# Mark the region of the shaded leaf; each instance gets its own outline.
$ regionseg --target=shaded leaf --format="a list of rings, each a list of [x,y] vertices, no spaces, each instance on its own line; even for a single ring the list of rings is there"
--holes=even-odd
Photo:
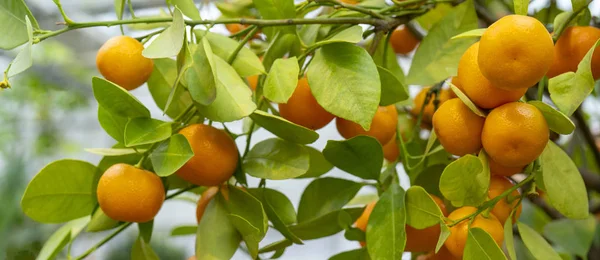
[[[135,118],[138,117],[150,117],[150,112],[140,101],[123,88],[109,81],[97,77],[93,77],[92,82],[92,87],[94,95],[99,104],[103,109],[112,114],[123,117]]]
[[[185,35],[185,23],[181,11],[176,7],[173,13],[173,19],[172,24],[157,37],[142,51],[142,55],[147,58],[153,59],[158,58],[164,58],[176,56],[179,52],[183,44],[184,39]]]
[[[125,146],[129,147],[138,145],[147,144],[153,143],[165,140],[171,136],[171,123],[149,118],[134,118],[130,119],[125,127],[124,142]]]
[[[478,206],[487,199],[487,193],[490,177],[489,170],[486,172],[479,158],[472,155],[466,155],[449,164],[444,170],[440,179],[440,190],[446,199],[450,200],[455,207],[468,206]]]
[[[566,135],[572,133],[575,129],[575,125],[569,117],[558,111],[549,105],[541,101],[534,101],[536,100],[527,102],[532,105],[533,105],[541,111],[550,129],[551,130],[557,133]]]
[[[255,145],[246,156],[243,163],[243,169],[250,175],[258,178],[262,178],[274,180],[282,180],[297,177],[306,173],[309,168],[309,156],[308,152],[303,146],[279,139],[273,138],[261,142]]]
[[[329,140],[323,152],[323,154],[327,160],[337,167],[351,174],[361,178],[377,180],[379,178],[381,166],[383,162],[383,151],[380,143],[373,137],[361,135],[342,141]]]
[[[184,165],[189,159],[193,157],[194,153],[187,139],[182,134],[175,134],[169,139],[162,143],[149,155],[155,172],[158,176],[165,177],[174,173]]]
[[[362,184],[343,179],[325,177],[327,178],[322,178],[316,179],[309,184],[304,191],[301,198],[298,209],[298,223],[304,223],[313,220],[335,211],[342,209],[356,194],[362,186]]]
[[[260,110],[255,110],[253,114],[250,115],[251,119],[257,124],[272,133],[281,138],[294,143],[303,144],[309,144],[314,142],[319,138],[319,134],[312,130],[300,125],[296,124],[285,119],[281,117],[270,114]]]
[[[374,208],[369,218],[366,232],[367,238],[367,247],[370,257],[374,259],[402,259],[402,255],[405,247],[406,239],[405,227],[406,217],[406,208],[404,203],[405,191],[397,184],[393,183],[381,196]]]
[[[293,57],[288,59],[279,59],[275,60],[266,78],[264,85],[264,96],[272,102],[281,103],[287,103],[288,100],[292,95],[298,83],[298,76],[300,69],[298,65],[298,61],[296,57]]]
[[[491,236],[487,232],[480,228],[470,228],[468,232],[466,244],[464,250],[464,254],[463,259],[468,260],[473,260],[490,259],[488,260],[506,259],[502,251]]]
[[[528,226],[518,221],[517,225],[521,238],[529,251],[537,258],[541,259],[554,260],[560,260],[562,259],[553,249],[544,238],[540,235],[534,230]]]

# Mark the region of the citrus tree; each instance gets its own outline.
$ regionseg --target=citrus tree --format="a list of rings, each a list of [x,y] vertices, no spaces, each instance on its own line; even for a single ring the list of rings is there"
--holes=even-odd
[[[0,2],[0,26],[7,37],[0,38],[0,49],[22,48],[6,70],[0,87],[11,88],[11,78],[32,66],[32,45],[70,31],[93,27],[121,26],[121,31],[144,30],[148,34],[135,38],[124,35],[108,39],[98,52],[96,64],[101,76],[90,79],[101,127],[117,142],[113,147],[86,150],[104,157],[98,164],[66,159],[47,164],[30,182],[20,204],[25,215],[41,223],[65,223],[49,239],[37,258],[53,259],[66,251],[67,259],[84,259],[134,223],[140,231],[132,250],[132,259],[158,259],[150,246],[154,219],[164,202],[182,195],[200,194],[196,212],[169,212],[196,215],[198,226],[173,227],[173,235],[196,235],[196,255],[189,259],[230,259],[237,250],[244,250],[252,259],[285,257],[286,248],[343,232],[346,239],[356,241],[357,249],[339,253],[329,259],[401,259],[405,251],[420,259],[527,259],[598,258],[596,222],[600,184],[600,154],[581,105],[594,91],[595,80],[600,79],[600,50],[595,51],[600,38],[586,1],[572,0],[573,11],[559,11],[554,3],[528,17],[528,1],[383,0],[350,1],[324,0],[236,0],[216,3],[223,16],[215,20],[204,20],[193,0],[167,0],[162,16],[136,17],[130,1],[115,0],[116,20],[84,22],[70,20],[58,0],[54,1],[64,20],[57,30],[43,30],[22,0]],[[311,178],[296,209],[288,198],[269,184],[293,178]],[[165,121],[151,118],[149,110],[129,92],[146,83],[156,104],[173,120]],[[83,232],[109,231],[109,235],[81,254],[71,255],[70,244]],[[308,146],[319,138],[318,130],[333,121],[344,140],[329,140],[322,151]],[[282,240],[269,244],[261,243],[269,228],[278,231]],[[253,145],[252,136],[261,127],[273,136]],[[398,57],[413,53],[408,74],[399,66]],[[354,177],[347,179],[325,176],[334,167]],[[405,171],[411,181],[400,186],[397,168]],[[365,185],[376,188],[371,196],[356,196]],[[243,131],[229,130],[229,122],[243,120]],[[210,30],[223,25],[232,33],[226,37]],[[423,86],[413,99],[409,94],[408,85]],[[258,186],[248,185],[248,175],[260,180]],[[236,146],[237,139],[245,141],[245,145]]]

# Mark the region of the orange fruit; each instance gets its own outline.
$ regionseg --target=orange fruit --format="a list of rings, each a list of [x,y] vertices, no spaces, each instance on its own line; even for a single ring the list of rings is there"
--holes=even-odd
[[[190,257],[186,260],[196,260],[196,256],[195,255]]]
[[[408,225],[405,226],[406,234],[406,241],[405,252],[426,252],[435,250],[440,234],[440,227],[437,223],[436,225],[422,229],[417,229],[412,227]],[[430,194],[432,198],[440,208],[445,217],[447,215],[447,211],[445,205],[442,200],[438,197]]]
[[[238,151],[234,140],[225,132],[208,125],[198,124],[191,124],[178,132],[185,136],[194,152],[194,156],[182,167],[175,173],[180,177],[185,180],[196,185],[203,186],[216,186],[228,180],[236,170],[238,162]]]
[[[433,251],[426,255],[421,255],[417,257],[417,260],[460,260],[460,259],[453,256],[448,250],[445,246],[442,246],[438,252],[439,253],[434,253]]]
[[[415,97],[413,101],[414,101],[413,107],[411,110],[411,115],[418,116],[421,111],[423,105],[425,101],[427,93],[431,87],[423,87],[420,91]],[[425,123],[431,123],[432,118],[435,110],[435,106],[433,101],[435,100],[433,94],[429,101],[425,106],[423,110],[422,121]],[[451,98],[451,90],[443,89],[439,93],[438,99],[439,101],[438,108],[445,102]]]
[[[478,152],[482,146],[481,137],[485,119],[475,114],[459,99],[455,98],[448,101],[441,105],[437,112],[433,115],[433,127],[438,139],[445,150],[452,154],[460,156]]]
[[[483,75],[495,86],[499,88],[510,89],[516,89],[529,88],[538,82],[547,72],[553,62],[554,56],[552,39],[550,35],[543,24],[533,17],[518,15],[509,15],[501,18],[486,29],[481,38],[478,56],[478,64]]]
[[[305,77],[300,79],[294,92],[286,104],[282,103],[278,104],[280,115],[284,118],[292,122],[314,130],[320,129],[330,123],[334,118],[334,116],[323,108],[317,101],[311,92],[307,79]]]
[[[165,199],[165,192],[163,184],[160,178],[153,173],[127,164],[119,163],[108,168],[100,178],[97,187],[97,197],[99,205],[103,212],[111,218],[118,221],[143,223],[152,220],[160,210]]]
[[[217,186],[214,186],[207,188],[201,195],[200,199],[198,201],[196,211],[197,222],[200,223],[202,217],[209,203],[215,196],[219,192],[219,188]]]
[[[469,218],[451,227],[450,228],[451,233],[444,244],[451,254],[460,259],[462,258],[467,239],[469,226]],[[480,214],[475,217],[475,218],[471,224],[471,228],[481,228],[489,234],[500,247],[504,239],[503,226],[493,214],[490,214],[487,218]],[[476,212],[477,208],[467,206],[456,209],[447,217],[451,220],[458,220],[471,214]]]
[[[528,88],[518,88],[514,89],[504,88],[499,88],[493,85],[481,72],[478,65],[477,60],[479,48],[479,41],[470,46],[461,58],[458,67],[458,76],[459,80],[462,84],[462,90],[469,98],[474,103],[479,107],[486,109],[491,109],[506,103],[517,101],[524,95]]]
[[[555,61],[548,72],[548,77],[553,77],[569,71],[576,71],[579,64],[590,49],[600,37],[600,29],[590,26],[573,26],[567,28],[560,37],[554,48],[555,57]],[[596,48],[592,57],[592,71],[594,79],[596,80],[600,78],[600,48]]]
[[[101,74],[108,80],[128,90],[132,90],[140,86],[146,82],[152,73],[153,67],[153,61],[143,56],[142,53],[144,46],[135,39],[128,36],[116,36],[105,42],[99,50],[96,57],[96,65]]]
[[[369,130],[365,130],[358,124],[351,121],[340,118],[336,118],[336,126],[338,131],[344,138],[349,139],[359,135],[367,135],[376,138],[382,145],[388,143],[392,138],[396,132],[396,128],[398,123],[398,114],[395,105],[390,105],[388,106],[380,106],[376,112],[373,119]]]
[[[486,118],[481,137],[483,147],[491,159],[501,165],[508,167],[522,167],[534,161],[543,151],[549,139],[549,131],[547,123],[541,112],[534,106],[529,104],[517,102],[511,102],[503,105],[492,110]]]
[[[513,223],[516,222],[519,217],[522,210],[522,205],[518,204],[520,193],[517,189],[508,196],[499,201],[490,212],[499,219],[498,220],[502,223],[505,223],[513,209],[518,206],[512,219]],[[508,178],[501,176],[492,176],[490,180],[490,184],[488,192],[488,198],[491,199],[495,198],[500,195],[507,190],[513,187],[514,185]]]
[[[355,227],[365,232],[367,227],[369,218],[376,204],[376,200],[372,202],[367,204],[363,212],[360,217],[356,220],[355,225]],[[360,241],[361,246],[365,247],[366,243],[363,241]]]
[[[400,155],[400,151],[397,140],[396,139],[396,134],[394,134],[394,135],[390,141],[384,145],[383,146],[383,150],[384,158],[389,161],[391,162],[396,160],[399,156]]]
[[[509,177],[517,173],[521,173],[524,167],[525,166],[511,167],[507,167],[500,164],[499,164],[492,159],[488,156],[488,162],[490,170],[490,171],[493,175],[504,176]]]
[[[259,75],[253,75],[248,77],[247,76],[248,83],[251,89],[254,91],[256,90],[258,83],[258,79]]]
[[[405,25],[401,25],[395,30],[392,33],[390,40],[392,47],[397,54],[402,54],[406,55],[416,48],[419,43],[419,41],[411,31]]]
[[[228,31],[232,34],[235,34],[247,28],[248,26],[249,25],[233,24],[226,24],[225,26]]]

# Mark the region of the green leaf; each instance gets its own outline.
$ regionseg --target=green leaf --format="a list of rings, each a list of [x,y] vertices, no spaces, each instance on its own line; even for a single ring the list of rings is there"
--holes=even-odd
[[[474,6],[473,1],[469,0],[457,6],[441,20],[435,24],[420,44],[414,56],[407,79],[408,85],[432,85],[456,74],[458,63],[462,55],[467,48],[471,46],[475,39],[462,39],[450,40],[456,35],[478,28],[477,18]]]
[[[370,259],[366,248],[359,248],[361,249],[357,249],[344,252],[335,255],[329,258],[329,260],[366,260]]]
[[[241,234],[250,253],[253,259],[257,257],[258,253],[259,242],[263,239],[267,231],[268,225],[268,220],[263,208],[262,203],[256,198],[247,192],[233,186],[229,185],[229,198],[226,203],[229,213],[229,218],[231,222]]]
[[[381,144],[374,138],[369,136],[360,135],[347,140],[342,141],[328,140],[327,145],[323,150],[323,154],[327,160],[337,167],[351,174],[364,179],[369,179],[378,180],[383,162],[383,152]]]
[[[122,148],[86,148],[85,151],[95,154],[99,155],[108,156],[119,156],[133,154],[139,154],[143,153],[147,150],[145,149],[144,149]]]
[[[423,29],[428,31],[444,17],[453,10],[452,5],[447,3],[437,3],[435,7],[431,9],[425,14],[420,16],[415,19]]]
[[[250,49],[243,47],[237,55],[235,60],[232,65],[235,70],[242,77],[246,77],[259,74],[266,74],[265,69],[259,58]],[[239,43],[234,40],[222,35],[208,32],[205,36],[211,46],[213,53],[222,59],[227,60],[231,54],[235,51]],[[196,31],[197,36],[205,35],[205,31]],[[221,72],[220,71],[217,67],[217,72]]]
[[[447,239],[451,234],[450,228],[443,222],[440,222],[440,235],[437,242],[435,250],[436,253],[441,249]]]
[[[411,181],[411,184],[420,186],[424,188],[429,194],[435,195],[439,197],[443,197],[443,196],[439,189],[439,185],[441,176],[444,170],[447,165],[445,164],[433,164],[425,168]]]
[[[367,248],[372,259],[402,259],[402,255],[405,247],[406,239],[405,227],[406,219],[406,208],[404,203],[405,191],[397,184],[393,183],[381,196],[374,208],[369,218],[366,233]]]
[[[306,173],[309,168],[309,155],[307,150],[301,145],[295,144],[281,139],[273,138],[261,142],[255,145],[246,156],[243,163],[243,169],[250,175],[258,178],[262,178],[274,180],[282,180],[297,177]]]
[[[208,119],[219,122],[229,122],[238,120],[248,116],[256,109],[256,105],[252,100],[252,92],[241,78],[237,74],[235,70],[224,60],[216,56],[214,56],[217,74],[216,98],[210,105],[206,106],[200,104],[196,104],[199,109],[200,113],[204,115]]]
[[[5,50],[12,49],[28,41],[29,37],[27,26],[26,15],[30,20],[33,28],[39,29],[39,26],[35,18],[23,0],[5,0],[0,2],[0,23],[3,34],[10,37],[0,37],[0,48]]]
[[[89,163],[82,161],[64,159],[53,162],[47,165],[32,179],[24,193],[21,203],[22,211],[29,217],[36,221],[43,223],[60,223],[83,217],[90,214],[92,212],[97,201],[93,187],[100,175],[96,167]]]
[[[28,37],[28,41],[21,51],[17,55],[10,65],[7,76],[12,77],[30,68],[33,64],[32,52],[33,38],[33,29],[28,15],[25,17],[26,23],[26,28]]]
[[[487,29],[485,28],[480,28],[478,29],[474,29],[457,35],[452,37],[451,40],[466,38],[477,37],[481,37],[485,31]]]
[[[114,0],[114,2],[115,12],[118,20],[122,20],[123,16],[123,11],[125,6],[126,0]]]
[[[295,18],[296,14],[294,2],[293,0],[253,0],[254,5],[261,15],[263,19],[276,19]],[[269,39],[276,35],[278,31],[282,32],[291,33],[295,33],[295,25],[276,28],[265,28],[264,31]]]
[[[178,226],[171,230],[171,236],[182,236],[191,235],[195,234],[198,228],[197,226]]]
[[[275,229],[276,229],[284,236],[291,241],[298,244],[302,244],[302,241],[295,235],[291,232],[287,226],[296,223],[296,213],[292,204],[286,196],[280,192],[272,189],[262,188],[255,188],[253,189],[248,189],[248,192],[261,201],[268,218],[272,223]]]
[[[509,256],[511,260],[517,260],[514,241],[513,230],[513,218],[514,210],[507,219],[504,224],[504,243]]]
[[[133,245],[131,252],[131,260],[159,260],[158,256],[151,247],[149,243],[144,240],[141,236],[138,236],[134,244]]]
[[[314,142],[319,138],[319,134],[312,130],[300,125],[298,125],[285,119],[284,118],[267,113],[260,110],[255,110],[253,114],[250,115],[251,119],[257,124],[272,133],[281,138],[294,143],[303,144],[309,144]]]
[[[528,10],[529,0],[513,0],[514,13],[518,15],[522,15],[527,16],[528,12]]]
[[[196,260],[224,259],[230,259],[236,252],[242,238],[229,218],[229,213],[225,205],[225,199],[221,196],[215,196],[209,203],[198,226],[196,237]]]
[[[101,106],[108,112],[118,116],[131,118],[142,117],[150,117],[150,111],[137,99],[126,90],[119,86],[109,81],[97,77],[93,77],[92,82],[93,93],[100,106]]]
[[[588,5],[588,1],[584,0],[571,0],[572,6],[572,10],[577,10],[583,7]]]
[[[298,65],[298,61],[296,57],[293,57],[288,59],[279,59],[275,60],[266,78],[264,85],[264,96],[272,102],[281,103],[287,103],[288,100],[292,95],[298,83],[298,76],[300,69]]]
[[[327,177],[316,179],[307,186],[302,195],[298,208],[298,222],[301,223],[307,222],[314,220],[327,214],[341,209],[352,199],[361,188],[362,184],[347,180]]]
[[[167,100],[173,87],[173,85],[176,80],[177,74],[176,61],[169,58],[165,58],[161,59],[154,59],[154,69],[147,83],[150,92],[155,102],[160,109],[164,111],[167,103]],[[192,104],[191,98],[187,91],[182,87],[180,86],[175,91],[173,95],[173,99],[166,113],[170,118],[175,118],[181,114],[188,107]]]
[[[119,221],[114,220],[109,217],[104,213],[100,207],[98,207],[92,216],[90,221],[88,225],[87,224],[86,232],[96,232],[108,230],[116,227],[119,223]]]
[[[487,192],[489,184],[489,180],[490,176],[489,171],[485,171],[484,167],[480,159],[472,155],[466,155],[449,164],[444,170],[440,179],[440,190],[446,199],[450,200],[453,206],[457,207],[466,206],[478,206],[487,199]]]
[[[556,220],[547,224],[544,228],[543,235],[555,245],[559,246],[576,255],[584,259],[586,258],[593,241],[596,229],[596,222],[595,217],[591,216],[586,219],[579,220],[563,219]]]
[[[137,223],[137,224],[139,231],[139,236],[145,241],[149,243],[151,240],[152,234],[154,227],[154,220],[152,220],[147,222],[141,223]]]
[[[318,50],[308,68],[307,76],[311,90],[319,104],[327,111],[337,116],[360,124],[364,128],[368,130],[379,104],[381,91],[381,84],[376,66],[366,50],[362,48],[349,43],[332,43],[324,46]]]
[[[549,141],[541,156],[543,183],[549,199],[550,204],[556,208],[562,214],[569,218],[582,219],[587,218],[588,214],[588,204],[586,188],[581,176],[575,164],[565,152],[553,142]]]
[[[210,105],[216,98],[216,87],[218,83],[217,78],[218,76],[212,50],[205,36],[193,51],[191,58],[191,66],[185,71],[185,79],[187,83],[190,94],[193,100],[203,105]]]
[[[105,171],[111,166],[118,163],[123,163],[127,164],[134,165],[141,159],[142,155],[140,154],[127,154],[129,155],[113,156],[104,156],[100,161],[97,166],[100,172],[104,172]],[[124,144],[118,143],[113,146],[113,148],[125,148]]]
[[[123,117],[112,113],[101,106],[98,106],[98,121],[101,126],[105,131],[105,132],[118,142],[120,143],[124,143],[124,137],[125,127],[128,121],[128,117]]]
[[[409,99],[408,87],[389,70],[379,66],[377,67],[381,83],[381,91],[380,106],[387,106],[402,101]]]
[[[587,53],[580,63],[576,72],[568,72],[555,77],[549,80],[549,92],[552,100],[561,112],[568,116],[569,116],[580,106],[587,96],[589,96],[593,89],[595,84],[591,69],[591,65],[592,55],[596,47],[600,44],[600,39],[594,45]]]
[[[160,144],[150,155],[154,171],[158,176],[165,177],[174,173],[184,165],[189,159],[193,157],[194,153],[187,139],[182,134],[176,134]]]
[[[479,108],[457,87],[451,83],[450,84],[451,90],[455,93],[458,98],[473,112],[477,115],[485,118],[487,115],[484,111]]]
[[[373,56],[373,60],[378,67],[378,71],[380,72],[380,77],[383,77],[379,68],[384,68],[388,70],[399,80],[404,88],[407,89],[407,85],[405,83],[405,76],[403,71],[399,64],[395,53],[391,45],[388,42],[387,46],[383,44],[379,44],[378,48]],[[390,87],[385,85],[384,84],[384,80],[387,82],[385,79],[381,79],[382,82],[382,100],[384,96],[383,93],[390,90],[386,89]],[[384,59],[384,51],[386,47],[387,49],[386,55]]]
[[[356,25],[342,31],[327,39],[320,41],[309,47],[311,49],[315,49],[331,43],[341,43],[345,42],[348,43],[357,43],[361,41],[363,32],[360,26]]]
[[[178,54],[182,47],[185,36],[185,22],[182,15],[181,11],[176,7],[173,13],[173,20],[172,24],[157,37],[142,51],[142,55],[147,58],[153,59],[160,58],[166,58],[175,56]]]
[[[58,229],[48,238],[39,253],[36,259],[55,259],[57,255],[61,252],[63,248],[73,240],[83,229],[89,222],[90,218],[86,216],[69,222]]]
[[[443,213],[437,204],[423,188],[418,186],[411,186],[406,192],[405,200],[406,208],[406,224],[417,229],[422,229],[433,226],[438,224],[443,217]]]
[[[551,130],[557,133],[567,135],[572,133],[575,129],[575,125],[569,117],[558,111],[549,105],[541,101],[532,100],[527,103],[533,105],[541,111],[550,129]]]
[[[170,0],[172,4],[178,8],[184,15],[194,20],[200,20],[202,19],[200,15],[199,11],[195,4],[193,0]]]
[[[145,144],[149,144],[165,140],[171,136],[171,122],[166,122],[154,119],[148,118],[131,118],[125,127],[124,140],[124,144],[128,147],[140,145]]]
[[[538,259],[553,260],[560,260],[562,259],[546,241],[545,239],[534,230],[528,226],[518,221],[517,225],[521,238],[529,251]]]
[[[308,150],[310,159],[309,160],[310,163],[308,171],[304,174],[296,178],[313,178],[318,177],[330,171],[333,167],[333,165],[327,161],[322,153],[318,150],[312,147],[307,146],[306,149]]]
[[[266,51],[263,57],[263,64],[266,70],[270,71],[273,63],[277,59],[284,57],[292,48],[298,41],[298,37],[295,33],[290,33],[280,32],[273,38]]]
[[[282,239],[284,240],[277,241],[272,243],[265,246],[259,250],[259,253],[263,253],[275,251],[287,248],[293,244],[292,242],[286,239]]]
[[[492,237],[487,232],[480,228],[472,228],[468,230],[468,235],[464,251],[463,259],[468,260],[477,260],[486,259],[491,260],[506,259],[506,257],[500,248],[496,243]]]
[[[350,209],[345,209],[334,211],[322,216],[315,219],[304,222],[300,222],[298,225],[290,226],[290,230],[301,239],[306,240],[316,239],[333,235],[345,229],[345,227],[341,226],[339,222],[339,215],[350,215],[351,221],[355,221],[363,212],[363,208],[348,208]]]

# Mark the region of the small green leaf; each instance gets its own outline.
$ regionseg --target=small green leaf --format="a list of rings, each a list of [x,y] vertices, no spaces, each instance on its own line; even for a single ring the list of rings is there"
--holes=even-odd
[[[189,159],[193,157],[194,153],[187,139],[182,134],[175,134],[167,140],[163,142],[151,153],[150,157],[154,170],[158,176],[165,177],[174,173],[184,165]]]
[[[216,67],[212,50],[206,38],[202,38],[202,41],[196,46],[198,47],[192,49],[191,64],[186,71],[184,76],[188,86],[188,90],[193,100],[203,105],[210,105],[216,98],[216,86],[218,85]]]
[[[314,142],[319,138],[319,134],[312,130],[289,121],[281,117],[270,114],[260,110],[255,110],[253,114],[250,115],[251,119],[257,124],[272,133],[281,138],[294,143],[303,144],[309,144]]]
[[[406,219],[406,208],[404,203],[405,191],[397,184],[393,183],[381,196],[374,208],[369,218],[366,232],[367,240],[367,248],[372,259],[402,259],[402,255],[405,247],[406,239],[405,227]]]
[[[221,196],[215,196],[209,203],[198,226],[196,237],[196,260],[215,259],[231,259],[235,253],[241,241],[241,237],[229,217],[229,213],[225,205],[225,199]]]
[[[262,178],[274,180],[282,180],[297,177],[306,173],[309,168],[309,156],[308,152],[303,146],[279,139],[278,138],[268,139],[257,144],[253,147],[245,158],[243,164],[243,169],[250,175],[258,178]]]
[[[351,174],[364,179],[369,179],[378,180],[380,174],[380,170],[383,163],[383,152],[381,144],[374,138],[369,136],[360,135],[350,139],[342,141],[329,140],[323,152],[323,154],[327,160],[337,167]]]
[[[584,0],[571,0],[573,10],[577,10],[583,7],[588,5],[588,1]]]
[[[275,251],[279,250],[284,249],[294,244],[290,241],[286,239],[282,239],[284,240],[277,241],[272,243],[265,246],[259,250],[259,253],[263,253]]]
[[[147,222],[141,223],[137,223],[137,224],[139,231],[139,236],[145,241],[149,243],[151,241],[152,233],[154,229],[154,220],[152,220]]]
[[[318,177],[330,171],[333,167],[333,165],[327,161],[322,153],[316,149],[312,147],[307,146],[306,149],[308,150],[310,159],[310,165],[308,170],[305,174],[296,178],[313,178]]]
[[[500,248],[496,243],[492,237],[487,232],[480,228],[472,228],[468,230],[467,242],[465,246],[463,259],[468,260],[482,260],[480,259],[497,260],[502,259],[506,260],[506,257]]]
[[[361,26],[353,26],[336,34],[332,37],[318,42],[311,46],[310,49],[315,49],[331,43],[340,43],[344,42],[351,43],[357,43],[361,41],[363,32]]]
[[[92,217],[88,225],[87,224],[86,232],[96,232],[108,230],[116,227],[119,223],[119,221],[114,220],[109,217],[104,213],[100,207],[98,207],[92,216]]]
[[[229,185],[229,198],[226,203],[227,208],[229,212],[229,217],[232,223],[241,234],[249,251],[252,258],[256,258],[258,254],[259,244],[266,234],[268,226],[268,219],[261,202],[256,198],[247,192],[233,186]]]
[[[89,163],[82,161],[64,159],[53,162],[47,165],[32,179],[24,193],[21,204],[24,213],[29,217],[36,221],[43,223],[61,223],[82,217],[90,214],[93,210],[97,202],[93,187],[100,175],[96,167]]]
[[[123,16],[123,12],[126,2],[126,0],[114,0],[114,2],[115,12],[118,20],[122,20]]]
[[[316,179],[309,184],[304,191],[301,198],[298,209],[298,222],[301,223],[307,222],[318,218],[335,211],[342,209],[356,194],[362,186],[362,184],[347,180],[327,177]]]
[[[386,69],[394,75],[398,81],[400,81],[403,87],[407,90],[407,86],[405,83],[405,75],[397,60],[396,55],[391,45],[388,42],[387,46],[383,44],[379,44],[378,48],[373,56],[373,60],[378,67],[378,71],[380,72],[380,78],[382,77],[380,67]],[[390,92],[386,88],[390,87],[383,84],[389,80],[381,79],[382,83],[382,93],[381,98],[383,101],[384,97],[383,92]],[[387,50],[385,57],[384,56],[385,47]]]
[[[590,216],[586,219],[579,220],[563,219],[556,220],[545,225],[543,235],[555,245],[559,246],[576,255],[584,259],[587,257],[590,248],[594,239],[596,228],[596,219],[592,216]]]
[[[484,118],[488,115],[487,114],[479,108],[457,87],[451,83],[450,84],[451,90],[455,93],[458,98],[474,113],[479,116]]]
[[[406,192],[405,200],[406,208],[406,223],[410,226],[418,229],[422,229],[433,226],[438,224],[443,216],[442,212],[437,204],[423,188],[418,186],[411,186]]]
[[[509,256],[511,260],[517,260],[514,242],[513,231],[513,218],[514,210],[507,219],[504,224],[504,243]]]
[[[127,154],[129,155],[111,156],[104,156],[100,161],[97,166],[100,172],[104,172],[111,166],[118,163],[123,163],[127,164],[134,165],[141,159],[142,155],[143,154]],[[127,148],[121,143],[116,143],[112,148],[118,149],[123,148]]]
[[[25,17],[26,23],[26,27],[28,38],[29,40],[11,63],[7,76],[12,77],[30,68],[33,64],[32,50],[33,40],[33,29],[28,15]]]
[[[144,153],[147,149],[144,149],[122,148],[86,148],[85,151],[95,154],[99,155],[108,156],[119,156],[133,154],[140,154]]]
[[[155,102],[160,109],[164,111],[167,103],[167,100],[170,94],[177,76],[176,61],[169,58],[163,58],[161,59],[154,59],[154,68],[150,77],[147,83],[150,92]],[[170,118],[175,118],[181,114],[188,107],[193,103],[188,92],[183,87],[179,86],[175,91],[169,109],[165,112]]]
[[[90,217],[87,216],[85,217],[70,221],[55,231],[46,241],[44,245],[40,251],[36,259],[55,259],[57,255],[61,252],[63,248],[73,240],[83,229],[90,221]]]
[[[481,28],[479,29],[474,29],[457,35],[452,37],[451,40],[466,38],[477,37],[481,37],[485,31],[487,29],[485,28]]]
[[[369,129],[371,123],[379,104],[381,91],[381,84],[376,66],[367,51],[362,48],[349,43],[332,43],[324,46],[318,50],[308,68],[307,76],[312,93],[320,105],[329,112],[339,117],[358,123],[365,129]]]
[[[458,63],[462,55],[472,44],[476,39],[471,38],[451,40],[451,38],[462,33],[478,28],[478,21],[474,6],[474,1],[469,0],[455,7],[445,16],[429,30],[427,36],[423,39],[415,53],[407,78],[408,85],[432,85],[456,74]]]
[[[248,116],[256,109],[256,105],[252,100],[252,92],[245,83],[238,75],[234,69],[225,61],[217,56],[214,57],[217,75],[216,98],[210,105],[206,106],[199,104],[195,104],[199,108],[199,112],[207,118],[214,121],[221,122],[229,122],[238,120]]]
[[[235,60],[232,65],[235,70],[242,77],[246,77],[259,74],[266,74],[265,69],[259,58],[250,49],[243,47],[237,55]],[[198,38],[206,33],[206,38],[210,43],[213,53],[222,59],[227,60],[231,54],[235,51],[239,43],[234,40],[222,35],[203,31],[200,30],[196,32]],[[217,67],[217,72],[221,71]],[[198,39],[199,43],[200,39]]]
[[[280,192],[272,189],[262,188],[256,188],[252,189],[248,189],[248,192],[261,201],[268,218],[276,229],[284,236],[291,241],[298,244],[302,244],[301,240],[289,230],[288,225],[296,224],[296,213],[292,204],[286,196]]]
[[[185,22],[182,15],[181,11],[176,7],[173,13],[173,20],[172,24],[157,37],[142,51],[142,55],[147,58],[153,59],[160,58],[166,58],[176,56],[180,51],[183,45],[184,40],[185,36]]]
[[[30,40],[26,16],[30,19],[31,24],[33,28],[39,29],[39,25],[23,0],[12,0],[10,1],[0,1],[0,23],[2,31],[5,35],[10,35],[10,37],[0,37],[0,48],[5,50],[12,49]]]
[[[133,245],[131,252],[131,260],[159,260],[158,256],[151,247],[149,243],[144,240],[145,239],[140,236],[138,236],[134,244]]]
[[[336,234],[345,229],[339,223],[339,218],[340,214],[351,215],[351,221],[353,222],[363,213],[363,208],[348,208],[350,209],[345,209],[334,211],[322,216],[315,219],[304,222],[300,222],[298,225],[290,226],[290,230],[297,236],[301,239],[306,240],[316,239],[329,236]]]
[[[344,252],[335,255],[329,258],[329,260],[363,260],[370,259],[366,248],[359,248],[361,249],[357,249]]]
[[[447,239],[451,234],[450,228],[443,222],[440,222],[440,229],[441,229],[437,244],[436,245],[435,252],[437,253],[442,247]]]
[[[514,13],[518,15],[522,15],[527,16],[528,12],[529,0],[513,0]]]
[[[173,228],[170,235],[173,236],[183,236],[196,234],[196,232],[198,228],[197,226],[179,226],[174,228]]]
[[[386,106],[391,105],[396,103],[402,101],[409,99],[409,95],[407,86],[390,71],[387,69],[377,66],[381,83],[381,91],[380,106]]]
[[[123,117],[112,113],[108,110],[104,109],[102,106],[98,106],[98,121],[100,125],[105,131],[109,135],[119,143],[124,143],[124,137],[125,127],[128,121],[128,117]]]
[[[296,14],[294,2],[293,0],[253,0],[254,5],[259,12],[263,19],[278,19],[295,18]],[[276,28],[265,28],[264,31],[268,38],[270,39],[279,32],[291,33],[295,33],[295,25]]]
[[[129,120],[125,128],[124,141],[125,146],[129,147],[134,146],[153,143],[165,140],[171,136],[171,123],[149,118],[134,118]]]
[[[279,59],[275,60],[266,78],[264,86],[264,96],[271,101],[278,103],[287,103],[288,100],[292,95],[298,83],[298,76],[300,69],[298,65],[298,61],[296,57],[293,57],[288,59]]]
[[[266,51],[263,57],[263,64],[266,70],[269,72],[275,60],[284,57],[292,49],[294,45],[298,43],[298,37],[295,33],[290,33],[280,32],[273,38]]]
[[[137,99],[126,90],[119,86],[109,81],[97,77],[93,77],[92,82],[93,93],[100,106],[101,106],[109,113],[123,117],[133,118],[140,117],[150,117],[150,111]]]
[[[536,100],[527,102],[532,105],[533,105],[541,111],[550,129],[551,130],[557,133],[567,135],[572,133],[575,129],[575,125],[568,116],[555,109],[549,105],[541,101],[534,101]]]
[[[594,88],[595,82],[592,74],[591,67],[592,56],[596,47],[600,44],[600,40],[598,40],[585,56],[579,64],[576,72],[568,72],[555,77],[549,80],[549,92],[552,100],[561,112],[568,116],[570,116],[583,102],[590,94]]]
[[[472,155],[466,155],[449,164],[444,170],[440,179],[440,190],[446,199],[450,200],[453,206],[457,207],[466,206],[478,206],[487,199],[487,192],[489,184],[489,170],[486,172],[479,158]]]
[[[583,219],[589,215],[588,210],[588,204],[586,188],[581,176],[576,166],[568,155],[559,147],[551,141],[549,141],[541,156],[543,182],[551,205],[568,218]]]
[[[199,11],[195,4],[193,0],[170,0],[173,5],[177,7],[184,15],[194,20],[200,20],[202,19],[200,15]]]
[[[528,226],[518,221],[517,225],[521,238],[529,251],[538,259],[553,260],[560,260],[562,259],[546,241],[545,239],[534,230]]]

